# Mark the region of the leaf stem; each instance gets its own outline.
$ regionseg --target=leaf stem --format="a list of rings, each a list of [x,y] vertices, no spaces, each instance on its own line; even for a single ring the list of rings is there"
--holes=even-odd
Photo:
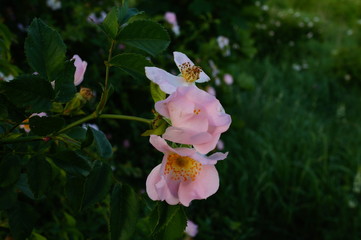
[[[4,138],[0,139],[0,144],[9,144],[13,143],[26,142],[37,141],[44,140],[44,137],[38,136],[25,136],[27,137],[10,138]]]
[[[102,93],[100,101],[96,109],[96,113],[99,114],[101,114],[104,109],[105,106],[108,99],[109,89],[109,73],[110,67],[109,63],[112,57],[112,52],[115,44],[115,40],[113,40],[112,39],[111,44],[109,51],[108,58],[107,62],[105,62],[106,68],[106,72],[104,86],[103,93]]]
[[[147,119],[139,117],[123,115],[111,114],[102,114],[98,117],[100,118],[113,119],[128,120],[142,122],[149,124],[154,120],[150,119]]]

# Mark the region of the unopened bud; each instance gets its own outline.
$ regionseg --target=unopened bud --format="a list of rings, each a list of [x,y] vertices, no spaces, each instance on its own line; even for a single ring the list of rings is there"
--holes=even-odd
[[[81,87],[80,92],[79,92],[82,97],[88,101],[90,101],[93,97],[94,96],[91,89],[89,88]]]

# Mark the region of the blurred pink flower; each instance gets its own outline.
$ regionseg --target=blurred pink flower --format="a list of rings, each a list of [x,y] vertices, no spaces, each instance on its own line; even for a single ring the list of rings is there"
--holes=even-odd
[[[227,73],[228,74],[225,74],[223,78],[224,82],[228,85],[232,85],[233,83],[233,79],[232,75]]]
[[[185,233],[191,237],[195,237],[197,235],[198,231],[198,225],[197,225],[193,222],[189,220],[187,220],[187,225],[185,231]]]
[[[206,91],[210,94],[214,96],[216,96],[216,91],[212,86],[208,86],[206,89]]]
[[[21,128],[25,130],[25,132],[29,133],[31,130],[29,124],[29,119],[32,117],[37,116],[41,117],[45,117],[48,115],[44,112],[40,112],[42,113],[33,113],[32,116],[31,114],[29,118],[24,120],[20,126],[19,124],[19,128]]]
[[[172,126],[168,127],[163,135],[163,138],[177,143],[193,145],[196,150],[202,154],[206,154],[215,148],[221,134],[227,130],[231,123],[231,119],[230,115],[226,114],[220,102],[212,95],[204,91],[199,89],[195,86],[190,86],[186,87],[180,87],[166,99],[155,104],[156,111],[165,117],[171,120]]]
[[[74,76],[74,85],[77,86],[83,81],[84,76],[87,66],[87,62],[82,60],[78,55],[74,55],[72,59],[70,60],[75,60],[74,63],[74,65],[76,68]]]
[[[169,73],[162,69],[155,67],[145,67],[145,71],[146,75],[150,80],[159,85],[162,91],[168,94],[175,92],[178,87],[183,86],[195,85],[195,82],[200,83],[209,81],[210,79],[202,70],[200,67],[194,65],[194,64],[185,54],[178,52],[174,52],[174,60],[178,68],[181,73],[179,76],[175,76]]]
[[[219,140],[216,146],[218,150],[223,150],[224,148],[224,142],[221,140]]]
[[[176,14],[173,12],[166,12],[164,16],[164,19],[170,24],[175,25],[179,24],[177,22]]]
[[[158,136],[151,135],[150,142],[157,150],[164,153],[162,163],[155,167],[148,176],[146,182],[146,190],[149,197],[154,200],[166,201],[168,204],[173,205],[180,203],[185,206],[189,206],[191,201],[197,199],[205,199],[214,194],[219,189],[219,178],[218,173],[214,165],[216,164],[218,160],[222,160],[226,158],[228,153],[215,153],[208,157],[199,153],[195,150],[191,148],[173,148],[168,145],[164,139]]]

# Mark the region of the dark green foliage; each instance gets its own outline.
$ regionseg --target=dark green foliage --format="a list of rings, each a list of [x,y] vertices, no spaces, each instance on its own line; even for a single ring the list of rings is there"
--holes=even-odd
[[[141,80],[146,81],[145,70],[144,70],[146,66],[153,66],[153,64],[142,55],[138,54],[130,53],[125,53],[114,56],[109,63],[112,66],[118,67],[119,68],[134,78],[137,78]]]
[[[65,123],[63,118],[55,117],[44,117],[34,116],[29,119],[29,125],[31,129],[32,132],[38,135],[43,136],[50,134],[59,130],[63,127]]]

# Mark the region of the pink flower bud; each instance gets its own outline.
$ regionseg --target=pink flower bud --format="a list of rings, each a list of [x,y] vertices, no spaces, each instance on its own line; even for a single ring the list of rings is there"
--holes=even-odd
[[[231,75],[227,73],[228,74],[225,74],[223,78],[224,82],[228,85],[232,85],[233,83],[233,79],[232,75]]]

